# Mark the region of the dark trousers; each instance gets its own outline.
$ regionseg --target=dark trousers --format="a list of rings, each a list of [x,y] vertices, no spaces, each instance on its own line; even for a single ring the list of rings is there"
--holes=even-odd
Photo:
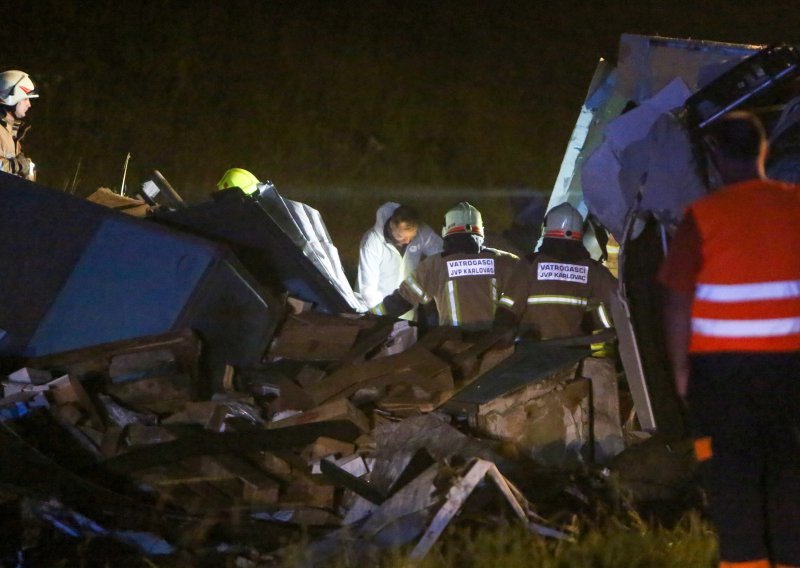
[[[767,558],[778,564],[800,565],[800,353],[754,354],[721,353],[692,356],[688,403],[690,420],[695,438],[711,436],[712,458],[700,464],[709,501],[709,511],[719,536],[721,561],[738,562]]]

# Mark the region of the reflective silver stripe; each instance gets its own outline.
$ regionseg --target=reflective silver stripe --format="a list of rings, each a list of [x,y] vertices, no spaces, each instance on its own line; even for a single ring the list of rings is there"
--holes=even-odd
[[[455,283],[452,280],[447,282],[447,288],[450,307],[452,324],[454,326],[458,326],[459,322],[458,303],[456,297]]]
[[[587,306],[589,300],[583,298],[568,296],[544,295],[539,295],[535,296],[529,296],[526,302],[530,305],[537,304],[557,304],[566,305]]]
[[[498,303],[504,306],[506,306],[510,308],[514,306],[515,302],[511,297],[503,295],[500,299]]]
[[[703,318],[692,318],[692,331],[699,335],[730,338],[774,337],[800,333],[800,317],[750,320],[730,320]]]
[[[607,313],[603,304],[602,303],[598,305],[597,310],[602,323],[604,327],[608,328],[612,327],[611,321]]]
[[[370,308],[370,310],[369,311],[377,315],[385,315],[385,311],[382,303]]]
[[[698,284],[695,293],[695,299],[700,300],[723,303],[738,302],[745,302],[765,300],[774,300],[796,298],[800,298],[800,280],[740,284],[729,285],[725,284]]]
[[[427,303],[429,299],[422,288],[416,281],[413,276],[409,276],[405,281],[412,290],[422,301],[422,303]]]

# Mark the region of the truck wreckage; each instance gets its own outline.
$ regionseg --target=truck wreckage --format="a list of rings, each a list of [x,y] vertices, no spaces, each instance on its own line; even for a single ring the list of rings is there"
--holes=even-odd
[[[409,546],[411,560],[423,558],[452,520],[507,516],[545,538],[571,538],[570,516],[592,509],[591,501],[622,485],[633,507],[680,496],[692,474],[692,457],[663,349],[655,272],[683,206],[706,192],[707,174],[697,144],[697,133],[728,109],[752,108],[766,120],[774,150],[770,175],[795,182],[800,179],[793,153],[800,110],[795,90],[800,54],[791,46],[751,46],[623,34],[616,66],[600,61],[552,192],[551,205],[570,200],[597,228],[589,244],[596,255],[617,256],[603,235],[617,242],[620,308],[613,315],[620,360],[592,357],[588,346],[596,336],[503,345],[499,334],[465,335],[458,328],[426,327],[369,315],[349,284],[319,212],[266,186],[254,199],[235,189],[218,192],[209,202],[187,205],[157,172],[136,200],[102,190],[85,200],[0,173],[0,263],[0,373],[5,377],[0,405],[0,493],[5,537],[0,558],[55,558],[77,540],[111,543],[104,550],[147,556],[194,554],[204,558],[241,556],[280,566],[285,539],[308,530],[307,565],[318,565],[344,547],[366,556],[396,546]]]

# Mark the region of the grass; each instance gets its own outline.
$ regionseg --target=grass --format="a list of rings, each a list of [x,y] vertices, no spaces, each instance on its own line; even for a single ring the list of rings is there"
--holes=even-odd
[[[572,541],[558,541],[539,537],[528,532],[519,525],[461,528],[454,522],[430,552],[420,561],[410,562],[407,555],[410,549],[395,549],[366,561],[346,549],[330,561],[329,566],[337,568],[358,568],[367,565],[383,568],[442,568],[456,566],[460,568],[614,568],[711,568],[717,562],[717,545],[713,530],[695,513],[688,513],[675,527],[667,528],[647,524],[637,517],[613,519],[603,527],[589,526],[579,527],[577,535]],[[304,566],[304,545],[300,542],[282,562],[283,566]]]

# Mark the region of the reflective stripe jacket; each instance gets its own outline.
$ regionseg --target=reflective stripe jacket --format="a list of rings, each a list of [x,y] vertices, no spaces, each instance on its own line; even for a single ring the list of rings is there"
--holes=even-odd
[[[22,153],[20,141],[17,132],[12,123],[4,119],[0,119],[0,171],[8,173],[14,173],[12,165],[9,160],[14,158]],[[35,176],[28,176],[28,179],[33,180]]]
[[[390,202],[377,209],[375,226],[364,234],[360,243],[357,282],[357,288],[367,306],[372,307],[380,303],[386,295],[391,294],[413,271],[424,257],[433,255],[442,251],[442,239],[428,225],[420,224],[416,237],[410,241],[403,256],[392,243],[387,242],[383,232],[385,224],[399,204]]]
[[[479,253],[471,254],[467,253],[437,254],[422,261],[415,272],[402,283],[398,290],[401,296],[413,305],[435,301],[439,316],[439,325],[458,326],[471,330],[484,330],[492,327],[496,308],[499,304],[514,311],[516,299],[524,288],[524,282],[518,269],[519,258],[509,253],[484,247]]]
[[[701,264],[697,278],[691,315],[692,331],[689,352],[748,351],[795,351],[800,349],[800,187],[770,180],[752,180],[727,186],[691,205],[689,209],[698,229]]]
[[[614,276],[600,263],[590,258],[571,261],[563,261],[539,252],[528,263],[526,306],[520,325],[521,332],[530,334],[539,339],[546,339],[582,335],[587,332],[582,330],[582,322],[587,311],[597,309],[602,327],[611,327],[611,321],[609,316],[610,306],[615,297],[617,282]]]

